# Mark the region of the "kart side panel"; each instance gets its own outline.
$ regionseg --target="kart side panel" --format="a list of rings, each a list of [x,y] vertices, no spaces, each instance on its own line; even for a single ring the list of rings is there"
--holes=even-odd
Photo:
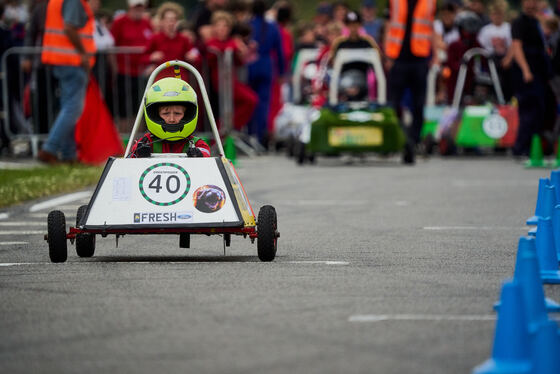
[[[125,159],[121,158],[109,160],[88,207],[87,213],[81,223],[84,229],[116,229],[131,230],[153,228],[209,228],[242,227],[244,223],[237,198],[222,160],[218,158],[157,157],[153,158]]]

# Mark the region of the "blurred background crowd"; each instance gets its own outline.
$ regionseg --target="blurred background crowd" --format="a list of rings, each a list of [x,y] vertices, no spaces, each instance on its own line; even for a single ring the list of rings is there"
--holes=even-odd
[[[97,58],[92,73],[100,87],[103,98],[119,132],[125,134],[130,130],[144,90],[146,79],[157,65],[168,60],[179,59],[189,62],[202,72],[216,111],[220,89],[219,64],[225,50],[233,50],[235,73],[232,81],[233,99],[233,129],[249,136],[266,150],[274,140],[274,119],[290,96],[285,86],[290,80],[294,60],[301,49],[318,49],[317,59],[333,53],[337,46],[352,34],[352,25],[359,24],[357,31],[371,48],[379,48],[383,57],[390,6],[387,1],[365,0],[357,2],[310,2],[311,12],[302,10],[302,5],[286,0],[271,2],[259,0],[208,0],[196,2],[154,2],[150,0],[127,0],[126,9],[109,10],[117,5],[101,0],[88,0],[95,19],[94,39],[97,50]],[[547,57],[547,66],[532,71],[533,76],[541,74],[545,84],[539,97],[542,123],[540,130],[548,129],[552,137],[557,137],[559,128],[556,121],[560,97],[560,38],[559,23],[560,1],[528,0],[513,3],[502,0],[439,0],[433,30],[435,34],[433,62],[440,65],[435,94],[436,103],[451,105],[460,65],[465,52],[474,47],[480,47],[488,51],[496,62],[505,99],[509,102],[517,95],[516,79],[511,67],[516,65],[515,50],[511,45],[517,33],[523,33],[523,23],[513,23],[523,15],[523,3],[531,3],[542,34],[543,52]],[[56,82],[37,54],[20,52],[7,57],[3,78],[9,98],[3,97],[4,112],[9,105],[9,126],[2,126],[1,143],[3,155],[16,152],[13,145],[14,134],[47,134],[55,118],[56,110]],[[0,55],[15,46],[42,47],[48,0],[0,0]],[[476,68],[470,65],[465,86],[465,101],[476,102],[481,96],[472,83]],[[320,102],[324,93],[316,83],[308,94]],[[513,151],[520,155],[529,152],[527,145]],[[522,70],[525,82],[535,79]],[[388,58],[384,65],[387,71],[391,69],[391,62]],[[526,56],[529,65],[536,63],[530,56]],[[164,72],[159,76],[170,76],[173,72]],[[392,76],[387,73],[389,90]],[[206,130],[202,122],[198,131]]]

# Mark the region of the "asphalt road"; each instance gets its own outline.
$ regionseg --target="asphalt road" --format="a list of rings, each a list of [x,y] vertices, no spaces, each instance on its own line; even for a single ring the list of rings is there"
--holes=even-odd
[[[224,257],[221,237],[194,236],[190,249],[179,249],[177,236],[126,236],[115,249],[114,237],[98,239],[95,258],[79,259],[70,245],[68,263],[51,265],[43,235],[46,231],[46,215],[51,208],[42,208],[34,202],[5,211],[0,222],[0,373],[157,373],[466,373],[490,356],[495,320],[491,305],[497,300],[502,282],[513,275],[518,238],[526,233],[525,219],[533,214],[539,177],[548,176],[548,169],[527,170],[509,158],[464,158],[419,160],[415,167],[404,167],[395,159],[348,163],[338,159],[320,159],[316,166],[296,167],[293,162],[280,156],[241,159],[238,172],[255,211],[264,203],[276,206],[281,234],[276,261],[262,264],[256,256],[256,245],[236,236]],[[74,221],[76,208],[89,199],[85,197],[57,205],[67,213],[67,223]],[[560,301],[560,287],[546,287],[547,296]]]

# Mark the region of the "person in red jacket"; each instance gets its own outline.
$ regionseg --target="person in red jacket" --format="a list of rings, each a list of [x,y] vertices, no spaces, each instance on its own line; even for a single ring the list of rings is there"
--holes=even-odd
[[[118,76],[117,77],[117,92],[114,94],[119,98],[117,115],[120,119],[117,126],[121,133],[129,132],[130,120],[136,114],[137,108],[137,104],[140,100],[143,94],[144,87],[140,87],[139,80],[143,67],[141,53],[120,53],[116,55]],[[110,30],[115,42],[115,47],[138,47],[141,49],[145,48],[149,39],[152,35],[152,28],[149,20],[142,18],[147,4],[147,0],[128,0],[128,11],[123,15],[115,18]]]
[[[208,56],[208,63],[210,68],[212,83],[216,91],[219,91],[218,68],[218,64],[216,52],[220,54],[229,49],[234,51],[234,65],[240,66],[245,64],[245,60],[250,52],[248,47],[240,37],[231,37],[231,32],[233,24],[233,16],[226,12],[222,11],[217,11],[212,15],[213,37],[207,42]],[[234,112],[233,125],[236,130],[240,130],[244,128],[252,116],[258,101],[258,97],[250,87],[237,79],[236,74],[233,74],[233,104]]]
[[[135,158],[150,157],[151,153],[185,153],[190,157],[210,157],[210,148],[205,141],[192,135],[197,126],[198,113],[197,95],[191,86],[181,79],[168,77],[155,82],[147,92],[144,104],[144,115],[148,131],[144,136],[137,140],[132,149],[129,157]]]
[[[160,31],[154,34],[148,43],[145,53],[144,59],[149,65],[147,72],[150,73],[159,65],[167,61],[176,60],[182,60],[190,63],[196,66],[200,66],[200,54],[188,38],[177,32],[177,24],[179,20],[183,18],[183,8],[176,3],[170,2],[165,2],[158,8],[156,17],[159,21]],[[174,76],[172,67],[161,72],[156,79]],[[183,75],[183,79],[187,79],[187,75]]]

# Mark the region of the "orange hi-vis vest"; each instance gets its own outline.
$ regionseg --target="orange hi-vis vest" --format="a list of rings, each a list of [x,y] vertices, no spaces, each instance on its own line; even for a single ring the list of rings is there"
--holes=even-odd
[[[413,13],[412,25],[410,37],[410,47],[412,54],[418,57],[428,57],[432,51],[433,25],[436,4],[436,0],[418,0]],[[388,57],[392,59],[396,59],[400,53],[405,34],[408,9],[408,4],[406,0],[390,0],[390,18],[385,39],[385,52]]]
[[[82,65],[80,55],[65,33],[64,30],[64,22],[62,12],[62,8],[64,0],[49,0],[48,4],[44,35],[43,40],[42,63],[47,64],[55,65],[78,66]],[[78,30],[81,42],[86,53],[91,56],[89,60],[90,66],[94,66],[96,48],[93,36],[95,23],[92,11],[86,0],[80,0],[88,16],[88,20],[83,28]]]

